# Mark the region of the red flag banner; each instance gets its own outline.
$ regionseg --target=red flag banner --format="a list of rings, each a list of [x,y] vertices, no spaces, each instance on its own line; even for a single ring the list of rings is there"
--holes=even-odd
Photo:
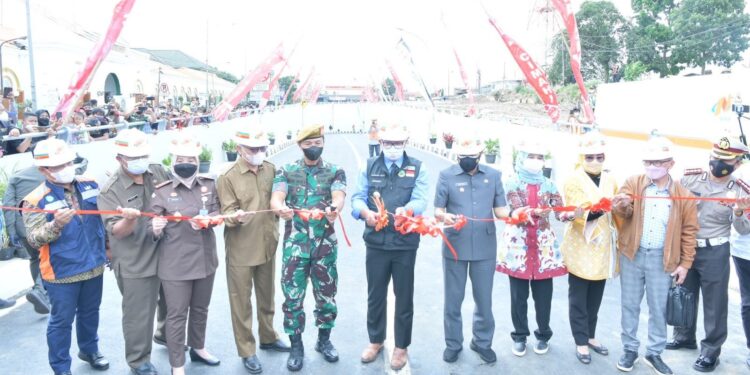
[[[278,82],[282,75],[285,69],[288,64],[288,60],[286,60],[284,64],[281,68],[278,73],[269,84],[268,88],[262,95],[261,104],[260,102],[259,109],[262,110],[266,106],[269,100],[274,88]]]
[[[306,79],[298,88],[295,92],[292,98],[292,102],[295,102],[300,99],[300,98],[304,92],[307,88],[311,81],[313,76],[314,76],[315,68],[313,67],[309,75]]]
[[[256,84],[266,78],[273,67],[280,62],[284,60],[282,44],[279,44],[273,52],[257,67],[246,75],[229,95],[213,110],[212,114],[215,121],[223,121],[228,115]]]
[[[570,0],[552,0],[553,4],[560,14],[566,27],[568,33],[570,44],[569,49],[571,68],[581,94],[584,112],[587,118],[587,123],[593,123],[595,119],[593,111],[590,105],[589,97],[585,86],[581,71],[581,52],[580,39],[577,24],[574,13],[570,7]]]
[[[92,79],[102,61],[104,60],[116,42],[123,28],[126,19],[133,7],[135,0],[121,0],[114,8],[112,19],[108,29],[103,39],[99,41],[92,51],[85,63],[82,69],[71,83],[54,112],[62,112],[63,118],[67,118],[70,113],[74,110],[73,106],[77,104],[83,94],[89,87]]]
[[[459,69],[461,77],[463,81],[465,88],[467,92],[467,96],[469,101],[469,108],[467,112],[467,116],[473,116],[476,112],[475,104],[473,94],[470,87],[468,77],[456,50],[454,46],[453,50]],[[450,93],[447,94],[450,95]]]
[[[316,85],[312,92],[312,93],[308,102],[311,103],[316,103],[320,93],[321,89],[321,85],[319,84],[317,85]]]
[[[558,122],[560,115],[557,95],[552,88],[548,80],[545,72],[536,64],[528,53],[499,27],[494,19],[490,17],[489,22],[494,27],[501,37],[524,74],[528,82],[534,89],[544,104],[545,109],[554,123]]]
[[[404,96],[403,85],[397,74],[390,61],[386,60],[386,63],[389,70],[393,79],[396,91],[396,95],[399,101],[404,101]]]

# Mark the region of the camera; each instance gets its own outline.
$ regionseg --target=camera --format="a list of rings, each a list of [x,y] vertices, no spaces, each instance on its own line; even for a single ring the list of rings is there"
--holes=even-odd
[[[744,113],[750,113],[750,105],[734,104],[732,106],[732,111],[740,115]]]

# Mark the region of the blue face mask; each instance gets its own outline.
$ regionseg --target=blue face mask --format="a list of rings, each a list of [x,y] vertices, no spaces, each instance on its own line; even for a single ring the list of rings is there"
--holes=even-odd
[[[139,175],[144,173],[148,170],[149,162],[147,158],[143,158],[139,159],[133,160],[127,162],[127,171],[134,175]]]

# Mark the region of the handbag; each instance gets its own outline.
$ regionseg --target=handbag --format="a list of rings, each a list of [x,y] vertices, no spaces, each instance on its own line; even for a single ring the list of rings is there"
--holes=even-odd
[[[672,280],[672,285],[668,292],[667,309],[667,324],[676,327],[687,327],[692,323],[695,318],[696,310],[694,293],[681,285],[676,285],[676,278]]]

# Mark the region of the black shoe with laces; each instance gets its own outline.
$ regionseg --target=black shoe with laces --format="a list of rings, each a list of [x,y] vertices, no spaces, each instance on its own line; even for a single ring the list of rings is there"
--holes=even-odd
[[[616,365],[619,370],[624,372],[628,372],[632,371],[635,364],[638,360],[638,353],[634,351],[626,350]]]
[[[654,370],[657,374],[662,375],[669,375],[673,374],[672,370],[665,364],[659,355],[655,355],[647,354],[645,357],[645,363]]]
[[[331,363],[336,362],[340,359],[337,351],[333,345],[330,340],[330,329],[319,329],[318,340],[315,347],[315,350],[323,355],[325,360]]]

